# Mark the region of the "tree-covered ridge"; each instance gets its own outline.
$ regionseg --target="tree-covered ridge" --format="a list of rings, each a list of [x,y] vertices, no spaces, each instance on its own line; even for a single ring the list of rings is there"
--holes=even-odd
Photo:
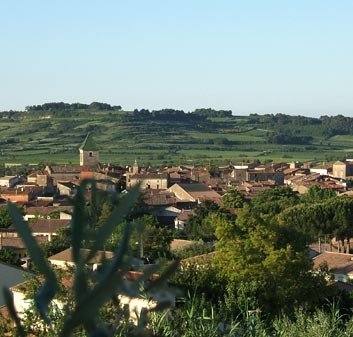
[[[82,109],[101,110],[121,110],[121,106],[111,106],[110,104],[98,102],[93,102],[89,104],[78,103],[74,103],[70,104],[71,103],[57,102],[54,102],[50,103],[46,103],[39,105],[26,106],[24,110],[31,112],[38,111],[42,111],[65,110],[78,110]]]
[[[120,163],[130,163],[137,159],[145,165],[160,163],[164,165],[180,163],[189,160],[196,162],[203,160],[221,163],[254,160],[275,160],[288,161],[288,157],[300,161],[333,161],[353,157],[353,119],[341,115],[316,118],[278,114],[239,116],[233,115],[230,110],[217,110],[209,108],[202,108],[189,112],[168,108],[157,110],[150,110],[145,108],[126,111],[120,106],[114,106],[106,103],[94,102],[90,104],[57,102],[25,107],[27,111],[5,111],[0,113],[0,162],[37,162],[46,161],[49,155],[51,160],[65,163],[76,161],[78,148],[82,143],[87,133],[91,132],[100,146],[100,158],[105,162],[115,162],[118,157]]]
[[[270,129],[267,135],[267,140],[269,143],[282,144],[306,144],[310,143],[315,135],[327,138],[337,135],[353,134],[353,118],[341,115],[333,116],[322,116],[318,118],[308,117],[298,115],[293,116],[280,113],[260,115],[251,113],[248,117],[234,116],[231,110],[217,110],[210,108],[198,108],[190,112],[168,108],[158,110],[140,109],[134,109],[132,112],[124,111],[120,105],[111,105],[107,103],[93,102],[89,104],[79,103],[51,102],[42,104],[26,106],[25,112],[38,113],[48,113],[57,116],[67,116],[69,112],[74,114],[81,113],[89,115],[98,111],[110,113],[123,112],[118,115],[126,119],[138,120],[143,120],[147,118],[167,120],[170,119],[175,119],[180,121],[201,120],[216,118],[228,118],[228,120],[223,120],[221,124],[233,122],[237,126],[246,124],[255,128],[264,127]],[[1,116],[25,116],[23,111],[2,111]],[[218,121],[214,121],[207,126],[211,129],[217,128]]]

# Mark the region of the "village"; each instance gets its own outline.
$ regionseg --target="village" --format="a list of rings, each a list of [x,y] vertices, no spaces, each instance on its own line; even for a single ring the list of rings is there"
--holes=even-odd
[[[98,189],[110,193],[126,193],[138,184],[147,212],[157,218],[160,226],[178,230],[182,230],[197,206],[206,201],[210,201],[222,206],[222,198],[231,189],[235,189],[241,193],[245,200],[252,200],[259,192],[281,186],[287,186],[300,195],[304,194],[313,186],[334,191],[338,195],[353,195],[351,180],[353,176],[353,160],[339,161],[314,167],[296,162],[284,163],[285,162],[263,164],[255,163],[228,164],[212,170],[206,167],[196,167],[188,165],[158,169],[151,167],[140,167],[137,161],[130,165],[101,164],[99,158],[99,150],[94,139],[94,135],[89,133],[79,149],[80,165],[47,165],[43,170],[34,172],[25,177],[21,176],[8,176],[0,177],[0,207],[6,207],[9,201],[24,210],[23,218],[28,224],[38,243],[50,242],[60,229],[70,227],[73,209],[70,199],[74,196],[81,182],[86,179],[95,179]],[[0,228],[0,248],[12,249],[21,263],[21,268],[0,263],[1,275],[0,285],[10,288],[14,295],[16,308],[20,312],[26,309],[28,305],[19,285],[25,282],[24,270],[30,271],[31,259],[24,243],[12,224],[7,228]],[[311,256],[316,267],[325,262],[337,282],[346,289],[353,291],[350,281],[353,277],[353,255],[327,243],[311,246]],[[71,248],[48,258],[51,264],[64,269],[72,263]],[[121,297],[122,304],[129,307],[131,314],[136,321],[136,311],[151,304],[141,299],[134,302],[128,297]],[[104,251],[90,261],[90,269],[97,270],[102,260],[112,258],[112,252]],[[171,244],[171,248],[191,243],[176,239]],[[0,307],[5,305],[4,297],[0,297]],[[136,275],[131,271],[128,278],[135,279]],[[238,209],[232,208],[228,211],[235,214]],[[175,298],[170,302],[175,306]]]

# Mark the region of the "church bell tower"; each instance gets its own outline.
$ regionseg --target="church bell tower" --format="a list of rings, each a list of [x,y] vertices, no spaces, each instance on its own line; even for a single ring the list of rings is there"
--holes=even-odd
[[[81,145],[79,149],[80,155],[80,166],[85,166],[96,167],[99,163],[99,151],[91,133],[88,133],[82,145]]]

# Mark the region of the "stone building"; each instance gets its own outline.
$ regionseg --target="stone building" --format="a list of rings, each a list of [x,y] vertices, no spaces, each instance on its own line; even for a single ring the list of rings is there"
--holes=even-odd
[[[80,153],[80,166],[85,166],[96,167],[99,163],[99,150],[95,142],[91,133],[89,133],[86,137],[83,143],[79,149]]]

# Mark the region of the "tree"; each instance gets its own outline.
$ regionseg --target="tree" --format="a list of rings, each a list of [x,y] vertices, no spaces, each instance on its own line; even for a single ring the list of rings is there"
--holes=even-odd
[[[301,196],[300,201],[303,203],[310,204],[323,202],[325,200],[332,198],[336,196],[336,192],[330,188],[324,189],[317,185],[311,185],[306,193]]]
[[[52,236],[52,240],[43,244],[41,246],[47,257],[51,256],[69,248],[71,244],[71,239],[72,231],[70,227],[63,227],[65,228],[60,228],[56,233],[57,235]]]
[[[216,218],[219,216],[232,218],[231,217],[230,213],[224,209],[220,208],[220,206],[213,201],[205,200],[195,208],[195,215],[190,216],[184,228],[187,238],[191,240],[198,240],[209,241],[215,239],[215,227],[212,218]]]
[[[223,206],[229,208],[242,208],[244,204],[245,200],[245,199],[242,193],[237,190],[236,188],[232,187],[223,195],[222,200]]]
[[[191,244],[173,251],[173,255],[177,258],[181,259],[185,259],[196,256],[209,253],[213,251],[214,251],[215,247],[214,248],[214,243],[210,242],[209,242],[198,241]]]
[[[110,216],[113,211],[114,207],[114,205],[110,202],[107,201],[103,203],[103,204],[100,211],[100,214],[97,220],[97,226],[102,226],[107,220]]]
[[[215,262],[221,273],[221,277],[238,286],[247,282],[253,282],[257,285],[255,293],[249,295],[256,297],[261,309],[268,313],[276,314],[281,311],[290,312],[294,303],[298,305],[312,305],[325,296],[325,280],[311,273],[312,263],[307,256],[307,251],[304,244],[298,247],[299,240],[295,239],[301,235],[293,228],[285,228],[286,235],[278,222],[270,222],[246,205],[238,214],[237,219],[226,231],[217,228],[216,232],[218,240],[216,244],[217,253],[215,257]]]
[[[330,238],[336,237],[338,241],[342,242],[343,247],[345,239],[347,243],[347,252],[350,252],[350,240],[353,236],[353,201],[351,198],[343,196],[330,196],[326,198],[321,194],[321,190],[313,189],[311,194],[318,192],[319,194],[313,197],[312,200],[319,200],[311,204],[303,203],[286,209],[279,215],[278,219],[280,223],[285,224],[294,228],[306,236],[306,242],[310,243],[324,235]],[[318,196],[321,195],[322,201]]]
[[[17,256],[15,252],[11,249],[5,247],[0,249],[0,261],[1,261],[8,264],[15,265],[19,265],[19,261]]]
[[[2,206],[4,207],[0,207],[0,228],[8,228],[12,223],[12,219],[8,209],[6,206]]]
[[[151,262],[161,257],[170,257],[170,244],[173,240],[171,233],[168,228],[164,227],[160,227],[158,221],[154,216],[150,215],[144,215],[134,220],[134,222],[137,228],[131,235],[131,243],[136,255],[140,255],[141,258],[147,258]]]
[[[260,192],[252,199],[251,203],[254,209],[255,210],[265,214],[270,214],[274,215],[278,214],[285,209],[291,206],[295,205],[299,202],[299,198],[296,192],[294,192],[291,188],[287,187],[280,186],[272,189],[267,189]]]

